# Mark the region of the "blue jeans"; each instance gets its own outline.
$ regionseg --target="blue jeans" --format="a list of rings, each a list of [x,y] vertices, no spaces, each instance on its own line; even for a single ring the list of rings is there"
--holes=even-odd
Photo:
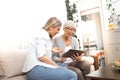
[[[67,63],[60,62],[56,62],[59,66],[63,67],[67,67]]]
[[[31,70],[28,72],[27,73],[27,80],[77,80],[77,74],[71,70],[70,70],[66,68],[61,67],[57,68],[50,68],[38,65],[39,66],[36,66]]]

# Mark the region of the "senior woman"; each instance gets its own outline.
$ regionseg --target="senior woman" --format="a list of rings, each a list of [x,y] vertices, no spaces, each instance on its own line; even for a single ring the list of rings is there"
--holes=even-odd
[[[72,35],[75,31],[76,30],[76,26],[74,22],[70,20],[68,20],[68,21],[64,23],[63,28],[64,33],[60,36],[55,38],[54,41],[53,46],[54,48],[58,48],[62,50],[58,53],[53,52],[53,60],[57,62],[58,64],[62,66],[66,66],[67,64],[67,67],[71,70],[72,70],[77,73],[78,79],[76,80],[85,80],[85,75],[89,73],[90,73],[90,64],[91,66],[90,62],[89,62],[86,60],[81,60],[81,57],[83,56],[75,55],[71,57],[73,58],[68,58],[62,57],[62,53],[63,54],[70,49],[74,49],[79,50],[79,45],[78,40],[74,37],[72,37]]]
[[[25,62],[23,69],[23,73],[24,71],[27,75],[27,80],[77,80],[77,76],[76,73],[66,68],[61,67],[56,64],[51,58],[52,41],[53,37],[58,33],[61,27],[61,22],[58,18],[54,17],[51,17],[46,23],[44,27],[40,30],[40,32],[36,35],[28,46],[28,54],[26,59]]]

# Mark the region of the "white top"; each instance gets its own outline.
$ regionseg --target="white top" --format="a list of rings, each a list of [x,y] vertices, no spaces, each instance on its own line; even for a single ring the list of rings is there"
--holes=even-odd
[[[63,62],[65,63],[69,63],[74,61],[70,58],[68,58]],[[70,49],[72,49],[72,47],[70,46],[66,46],[65,48],[65,52],[66,52]]]
[[[27,72],[37,65],[39,65],[52,68],[56,68],[58,67],[48,64],[45,63],[40,61],[39,59],[38,61],[38,58],[44,56],[42,55],[46,55],[51,59],[52,54],[51,53],[52,43],[49,36],[48,32],[43,29],[33,38],[33,39],[30,44],[29,44],[27,49],[28,51],[27,57],[26,58],[25,63],[23,67],[23,72]]]

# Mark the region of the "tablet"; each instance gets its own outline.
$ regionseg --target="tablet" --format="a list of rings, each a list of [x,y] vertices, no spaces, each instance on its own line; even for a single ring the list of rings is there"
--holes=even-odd
[[[72,55],[78,53],[80,56],[85,52],[81,50],[77,50],[71,49],[69,50],[61,56],[64,57],[71,57]]]

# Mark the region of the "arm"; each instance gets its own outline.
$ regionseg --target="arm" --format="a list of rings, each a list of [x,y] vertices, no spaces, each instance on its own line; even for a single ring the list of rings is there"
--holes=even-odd
[[[79,43],[77,39],[73,37],[72,41],[73,40],[72,48],[78,50],[79,50]],[[76,53],[76,55],[74,55],[71,57],[73,60],[80,61],[82,56],[83,55],[79,56],[80,55]]]
[[[82,56],[79,56],[79,54],[77,52],[75,56],[75,54],[72,56],[71,57],[73,60],[80,61]]]
[[[74,47],[72,47],[76,50],[79,50],[79,43],[77,39],[75,38],[71,39],[73,40],[73,43]]]
[[[51,65],[58,66],[55,62],[50,59],[45,55],[39,58],[38,59],[43,62]]]
[[[62,49],[59,48],[59,46],[57,38],[55,38],[53,44],[52,55],[52,59],[57,62],[61,62],[61,57]]]
[[[47,43],[51,43],[50,42],[48,37],[50,36],[43,36],[35,38],[35,49],[36,53],[35,51],[37,59],[42,62],[48,64],[55,66],[59,66],[51,59],[51,54],[52,56],[51,51],[51,47],[49,46],[52,46]],[[50,56],[49,57],[49,55],[50,55]]]

